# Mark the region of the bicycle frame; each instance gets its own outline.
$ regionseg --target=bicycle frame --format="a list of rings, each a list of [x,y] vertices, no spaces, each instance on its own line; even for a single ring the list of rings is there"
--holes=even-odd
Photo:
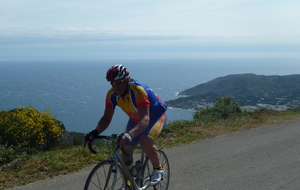
[[[112,189],[116,189],[120,187],[116,187],[116,180],[118,169],[118,165],[120,165],[125,177],[125,180],[129,180],[131,184],[135,190],[144,190],[149,186],[150,180],[142,187],[141,187],[143,184],[142,179],[143,181],[143,167],[145,167],[145,164],[146,158],[145,154],[142,150],[140,158],[142,165],[138,172],[135,180],[130,171],[128,170],[120,152],[121,151],[125,156],[126,154],[126,153],[124,149],[120,147],[118,141],[115,146],[114,152],[112,157],[109,159],[112,163],[113,169],[112,167],[108,176],[113,175],[113,180]],[[88,146],[91,151],[91,152],[96,153],[92,148],[90,143],[89,142]],[[99,138],[111,139],[108,136],[99,136]],[[141,147],[136,145],[135,149],[141,149]],[[107,184],[105,184],[105,187],[107,187]]]
[[[130,181],[134,189],[139,190],[143,190],[147,188],[150,182],[150,179],[149,182],[144,186],[142,187],[137,186],[139,185],[141,186],[142,184],[141,180],[142,170],[140,169],[137,174],[136,178],[139,184],[138,185],[134,178],[130,172],[127,168],[125,163],[121,155],[118,150],[117,148],[114,155],[112,158],[113,162],[114,162],[114,166],[113,170],[116,171],[119,163],[124,173],[126,179]],[[144,166],[145,162],[145,155],[143,151],[141,154],[141,158],[142,166]]]

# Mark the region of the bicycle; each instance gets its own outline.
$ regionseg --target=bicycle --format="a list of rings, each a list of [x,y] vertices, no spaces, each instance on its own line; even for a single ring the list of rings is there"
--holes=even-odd
[[[122,187],[126,187],[128,179],[134,190],[152,190],[167,190],[169,185],[170,175],[170,170],[169,163],[168,159],[166,155],[162,150],[158,150],[159,157],[160,163],[164,166],[165,171],[160,182],[153,186],[149,185],[150,179],[153,169],[151,162],[144,152],[138,153],[134,155],[136,162],[135,166],[137,171],[137,173],[134,177],[131,173],[126,167],[125,163],[121,156],[121,151],[125,156],[126,154],[123,148],[120,148],[118,135],[114,134],[110,136],[99,136],[95,139],[104,139],[108,142],[113,144],[114,148],[112,156],[107,160],[102,161],[95,166],[90,173],[85,183],[84,190],[118,190]],[[88,147],[93,154],[97,152],[92,148],[92,144],[88,142]],[[135,148],[142,150],[140,146]]]

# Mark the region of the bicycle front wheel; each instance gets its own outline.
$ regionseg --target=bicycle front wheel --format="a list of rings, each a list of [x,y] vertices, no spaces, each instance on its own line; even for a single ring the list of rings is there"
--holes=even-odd
[[[170,167],[169,162],[167,156],[162,150],[158,150],[158,154],[159,160],[162,165],[164,168],[165,172],[163,175],[161,180],[157,185],[153,186],[149,186],[148,185],[147,190],[168,190],[169,183],[170,177]],[[153,171],[153,167],[148,157],[147,158],[143,167],[143,180],[144,178],[143,185],[144,185],[149,182],[150,179]]]
[[[106,160],[107,161],[103,161],[96,165],[90,173],[85,184],[84,189],[85,190],[117,190],[121,188],[125,183],[125,179],[124,174],[122,170],[119,165],[116,170],[116,168],[114,168],[114,164],[112,161]]]

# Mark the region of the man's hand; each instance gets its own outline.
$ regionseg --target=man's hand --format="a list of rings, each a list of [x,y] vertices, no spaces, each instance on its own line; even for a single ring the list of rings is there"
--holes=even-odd
[[[127,133],[122,133],[120,136],[120,143],[119,143],[121,147],[124,147],[129,144],[132,140],[132,135],[130,133],[126,132]]]
[[[85,141],[88,142],[93,142],[94,139],[96,139],[94,138],[98,136],[98,131],[96,130],[94,130],[85,135]]]

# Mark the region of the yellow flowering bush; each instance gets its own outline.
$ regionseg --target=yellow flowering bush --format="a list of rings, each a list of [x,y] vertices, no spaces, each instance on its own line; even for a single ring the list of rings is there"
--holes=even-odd
[[[48,150],[55,147],[59,145],[63,137],[64,132],[64,128],[61,122],[57,121],[55,117],[51,116],[50,109],[45,110],[41,113],[36,110],[30,106],[20,106],[20,109],[15,109],[8,111],[0,111],[0,144],[7,146],[16,146],[22,144],[32,148],[35,148],[41,150]]]

